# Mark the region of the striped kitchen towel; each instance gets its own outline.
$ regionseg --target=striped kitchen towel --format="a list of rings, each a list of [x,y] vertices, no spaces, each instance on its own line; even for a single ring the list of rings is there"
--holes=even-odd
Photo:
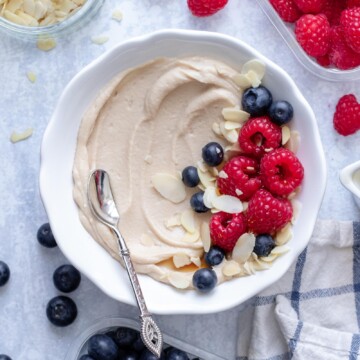
[[[237,346],[238,360],[281,360],[286,359],[325,360],[360,359],[360,222],[318,221],[309,244],[283,278],[253,299],[253,303],[239,314],[239,340]]]

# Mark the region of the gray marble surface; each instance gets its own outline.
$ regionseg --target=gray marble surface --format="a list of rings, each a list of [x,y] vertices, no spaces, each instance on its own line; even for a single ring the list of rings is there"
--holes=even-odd
[[[14,360],[63,360],[70,344],[77,335],[97,319],[105,316],[120,315],[136,318],[137,312],[135,308],[114,301],[103,294],[94,285],[84,278],[79,289],[71,295],[78,304],[79,314],[75,323],[67,328],[55,328],[46,320],[45,309],[47,301],[58,293],[52,283],[52,273],[56,267],[67,262],[58,249],[45,249],[37,244],[36,233],[39,226],[48,220],[41,201],[38,186],[41,140],[55,105],[64,87],[79,70],[112,46],[131,37],[164,28],[179,28],[205,30],[225,33],[244,40],[285,69],[295,80],[316,114],[327,158],[329,181],[319,218],[350,220],[359,219],[359,212],[350,194],[339,184],[338,170],[359,158],[360,150],[360,133],[345,138],[336,134],[332,127],[332,117],[337,99],[345,93],[355,93],[360,100],[359,82],[345,83],[332,83],[319,79],[306,71],[297,61],[254,0],[230,0],[226,9],[211,18],[201,19],[193,18],[188,12],[185,0],[106,0],[99,16],[80,31],[58,41],[57,48],[47,53],[39,51],[32,43],[16,40],[5,35],[0,35],[0,177],[0,258],[8,263],[12,272],[11,281],[0,290],[0,353],[7,353]],[[238,307],[222,313],[198,316],[159,316],[159,322],[163,331],[230,360],[235,358]],[[34,135],[26,141],[13,144],[8,140],[13,131],[22,131],[30,127],[34,129]],[[98,46],[90,41],[91,35],[109,35],[110,39],[105,45]],[[114,8],[120,8],[125,16],[120,24],[110,19]],[[37,81],[33,85],[26,77],[27,70],[37,73]]]

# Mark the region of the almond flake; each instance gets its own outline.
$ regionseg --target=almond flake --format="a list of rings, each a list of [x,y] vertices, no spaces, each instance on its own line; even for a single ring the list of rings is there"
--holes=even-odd
[[[242,110],[237,106],[236,107],[230,108],[223,108],[222,113],[223,116],[226,121],[240,123],[246,122],[249,119],[250,115],[250,114]]]
[[[56,43],[55,39],[48,37],[44,38],[41,38],[37,40],[37,48],[43,51],[49,51],[56,47],[57,43]]]
[[[282,145],[285,145],[290,139],[290,133],[291,135],[290,128],[286,125],[281,128],[282,132]]]
[[[244,74],[236,74],[233,78],[234,82],[240,87],[245,89],[251,87],[251,83],[247,76]]]
[[[192,262],[191,261],[188,255],[183,253],[178,253],[180,254],[175,254],[173,257],[173,262],[176,268],[180,268],[184,266],[188,265]]]
[[[248,208],[248,202],[244,202],[242,203],[243,205],[243,211],[246,211]]]
[[[241,152],[241,150],[238,142],[236,142],[236,143],[229,146],[226,146],[224,150],[226,152],[224,153],[229,152]]]
[[[209,187],[213,187],[215,183],[216,179],[216,178],[212,176],[209,172],[203,172],[199,169],[198,168],[198,173],[200,181],[205,187],[205,188]]]
[[[227,140],[231,143],[236,143],[238,139],[238,133],[235,129],[233,130],[226,130],[225,127],[225,123],[221,123],[220,126],[221,131],[223,135],[226,139]]]
[[[239,189],[235,189],[235,191],[236,195],[240,196],[244,193]]]
[[[253,171],[256,169],[253,167],[249,166],[245,168],[249,171]]]
[[[115,9],[112,13],[111,19],[112,18],[113,20],[120,21],[118,22],[122,21],[123,17],[123,16],[122,12],[118,9]]]
[[[193,234],[195,231],[196,230],[195,226],[195,222],[194,211],[191,209],[189,209],[182,212],[181,217],[181,224],[184,228],[187,231]]]
[[[33,83],[35,83],[37,78],[36,74],[34,72],[30,71],[28,72],[26,73],[28,74],[26,74],[29,81]]]
[[[215,197],[212,201],[213,207],[214,207],[219,210],[232,214],[238,213],[242,212],[243,208],[241,201],[237,198],[233,196],[229,195],[222,195]]]
[[[149,164],[152,164],[153,160],[153,157],[152,156],[148,154],[148,155],[145,156],[144,161]]]
[[[283,245],[287,243],[292,237],[292,227],[291,223],[288,223],[284,228],[277,232],[277,233],[275,237],[275,241],[276,245]]]
[[[233,260],[229,260],[231,261],[226,262],[224,266],[222,267],[222,271],[223,275],[230,277],[237,275],[241,273],[241,268],[239,264],[235,261]]]
[[[265,257],[262,257],[260,258],[262,262],[263,261],[267,263],[270,263],[274,261],[277,257],[278,256],[272,253],[269,254],[269,255]]]
[[[25,140],[30,137],[33,133],[33,129],[31,128],[28,129],[21,133],[13,132],[10,137],[11,142],[14,143]]]
[[[191,257],[190,259],[193,264],[200,268],[202,264],[201,261],[200,257]]]
[[[270,269],[270,265],[267,263],[260,260],[259,260],[255,262],[253,262],[253,265],[254,269],[259,271],[264,270]]]
[[[215,167],[211,167],[210,166],[209,171],[214,177],[217,177],[219,174],[219,172],[217,168]]]
[[[166,221],[165,226],[169,229],[176,226],[181,226],[181,221],[180,216],[181,215],[177,214],[173,216]]]
[[[203,191],[207,190],[206,189],[201,183],[199,185],[198,183],[198,188]]]
[[[210,209],[213,208],[213,199],[217,197],[218,196],[216,190],[217,189],[213,186],[210,186],[205,189],[203,199],[204,205]]]
[[[200,234],[198,230],[194,230],[196,231],[193,233],[186,232],[183,238],[182,239],[183,242],[192,243],[196,242],[199,239],[200,235]]]
[[[215,122],[214,122],[212,126],[212,128],[213,132],[217,135],[221,135],[220,127],[219,123]]]
[[[250,275],[251,275],[255,273],[254,266],[253,268],[252,263],[247,261],[248,262],[245,262],[243,266],[245,274]]]
[[[267,153],[273,151],[273,148],[266,148],[263,150]]]
[[[215,214],[221,212],[221,210],[213,208],[210,210],[212,214]]]
[[[299,147],[300,143],[300,135],[298,131],[291,131],[290,134],[290,138],[286,144],[285,147],[294,153],[296,153]]]
[[[91,40],[94,44],[101,45],[105,43],[109,40],[109,36],[101,35],[99,36],[95,36],[91,37]]]
[[[208,252],[210,248],[211,244],[211,240],[210,235],[209,225],[207,222],[203,222],[201,225],[200,232],[201,230],[201,240],[203,244],[204,250],[206,252]]]
[[[265,73],[265,63],[258,59],[254,59],[247,62],[243,65],[241,73],[243,74],[247,74],[250,70],[251,71],[255,72],[257,76],[260,80],[264,77]]]
[[[239,123],[230,121],[225,121],[225,125],[224,126],[226,130],[230,130],[239,129],[243,126]]]
[[[292,199],[291,202],[293,209],[293,216],[291,220],[291,223],[294,224],[296,223],[297,219],[302,207],[302,203],[299,201],[295,199]]]
[[[152,176],[152,183],[154,187],[165,199],[169,200],[174,203],[179,203],[185,200],[186,194],[185,186],[182,181],[178,178],[172,175],[164,173],[159,173]]]
[[[185,289],[189,287],[190,285],[190,280],[188,277],[181,273],[175,272],[170,272],[167,277],[170,283],[175,287],[179,289]]]
[[[228,174],[224,171],[222,169],[219,173],[218,177],[220,178],[227,179],[228,178]]]
[[[251,85],[253,88],[257,88],[260,84],[261,86],[261,79],[259,79],[258,75],[252,70],[250,70],[246,75],[246,76],[251,84]]]
[[[208,172],[208,168],[206,164],[205,164],[203,160],[200,160],[197,162],[197,166],[199,170],[205,173]]]
[[[252,253],[255,245],[255,238],[254,234],[250,233],[243,233],[237,241],[234,248],[232,252],[232,259],[239,263],[244,263],[248,260]]]
[[[277,255],[275,256],[281,255],[288,252],[289,250],[290,252],[290,248],[286,245],[282,245],[280,246],[276,246],[271,252],[272,255]]]
[[[151,236],[147,234],[143,234],[141,235],[141,239],[140,241],[142,245],[147,246],[151,246],[155,245],[155,243]]]

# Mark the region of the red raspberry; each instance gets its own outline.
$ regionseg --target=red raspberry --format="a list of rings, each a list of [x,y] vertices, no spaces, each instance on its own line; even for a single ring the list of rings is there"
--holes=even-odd
[[[315,14],[319,13],[322,9],[324,7],[325,3],[326,0],[294,0],[297,6],[303,13],[308,14],[312,13]]]
[[[344,0],[326,0],[325,4],[321,12],[322,13],[326,16],[331,26],[339,25],[341,12],[345,9],[345,4]]]
[[[258,163],[253,159],[243,156],[236,156],[226,163],[222,170],[228,177],[224,178],[219,176],[217,180],[217,186],[222,194],[231,195],[239,198],[240,200],[245,201],[249,199],[261,186],[261,181],[258,176]],[[240,190],[242,194],[238,195]],[[235,191],[238,190],[238,193]]]
[[[354,133],[360,129],[360,105],[353,94],[349,94],[340,98],[338,103],[336,109],[333,120],[335,130],[340,134],[346,136]]]
[[[360,0],[347,0],[346,7],[349,8],[356,7],[360,7]]]
[[[242,213],[235,214],[231,214],[223,212],[220,212],[213,215],[210,221],[210,235],[212,240],[212,244],[218,246],[226,251],[232,251],[237,241],[241,235],[247,231],[246,218]]]
[[[199,17],[204,17],[209,16],[214,14],[223,8],[224,8],[228,1],[229,0],[187,0],[187,3],[190,10],[193,15]]]
[[[283,148],[279,148],[265,155],[261,160],[260,168],[261,178],[264,185],[273,195],[284,196],[288,195],[296,189],[302,182],[304,175],[304,170],[302,164],[294,154],[290,150]]]
[[[352,50],[347,44],[345,40],[340,26],[336,26],[331,29],[331,46],[329,56],[331,63],[340,69],[344,70],[349,69],[356,67],[360,65],[360,55]]]
[[[355,8],[346,9],[341,13],[340,24],[343,30],[344,36],[347,43],[355,52],[360,53],[360,7],[353,7]]]
[[[247,213],[247,221],[249,229],[258,234],[262,234],[267,233],[271,234],[283,228],[292,218],[293,210],[290,201],[286,199],[278,199],[266,190],[260,189],[254,194],[249,203]]]
[[[321,56],[316,58],[317,63],[322,66],[325,67],[329,67],[331,64],[330,59],[328,54]]]
[[[259,157],[266,153],[265,149],[274,149],[279,147],[281,142],[282,135],[281,128],[275,124],[270,121],[269,117],[265,116],[249,119],[242,128],[240,132],[238,141],[241,149],[243,153],[255,155],[255,156]]]
[[[311,14],[302,16],[296,23],[295,26],[295,32],[296,38],[299,43],[308,55],[316,57],[325,55],[328,51],[330,46],[330,25],[325,15],[322,14],[318,15],[309,15]]]
[[[299,19],[302,13],[301,12],[297,7],[294,1],[295,0],[270,0],[270,2],[279,15],[284,21],[293,23],[294,22]]]

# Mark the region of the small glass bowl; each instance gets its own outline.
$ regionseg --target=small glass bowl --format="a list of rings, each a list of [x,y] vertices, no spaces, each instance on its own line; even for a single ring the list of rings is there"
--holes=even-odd
[[[81,8],[64,20],[52,25],[44,26],[35,26],[37,27],[19,25],[0,16],[0,31],[20,39],[29,40],[36,40],[40,38],[56,38],[62,36],[79,28],[91,19],[98,11],[105,0],[87,0]]]
[[[138,322],[129,318],[115,317],[107,317],[101,319],[77,336],[71,345],[65,358],[65,360],[78,360],[81,355],[86,354],[86,344],[90,337],[99,333],[105,333],[119,327],[125,327],[134,329],[139,331],[140,327]],[[164,344],[164,348],[169,345],[186,352],[191,360],[195,359],[206,360],[225,360],[225,359],[213,354],[211,354],[203,350],[182,341],[176,338],[163,333]]]
[[[336,68],[326,68],[318,64],[313,58],[309,57],[298,43],[295,37],[292,24],[284,22],[277,13],[268,0],[257,0],[258,4],[265,14],[266,14],[270,21],[275,27],[301,64],[312,73],[323,79],[333,81],[352,81],[360,79],[360,67],[349,70],[340,70]]]

